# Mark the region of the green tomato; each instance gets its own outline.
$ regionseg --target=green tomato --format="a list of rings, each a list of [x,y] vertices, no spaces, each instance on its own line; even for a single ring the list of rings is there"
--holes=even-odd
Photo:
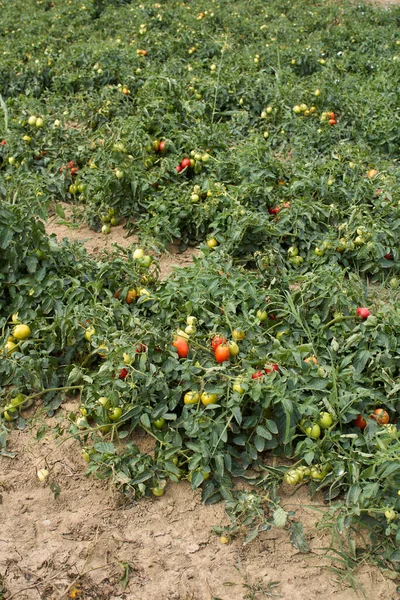
[[[229,341],[228,344],[229,351],[231,356],[237,356],[239,353],[239,347],[237,343],[233,341]]]
[[[152,262],[152,257],[148,255],[144,255],[142,258],[137,260],[138,264],[143,267],[147,269],[149,268]]]
[[[257,312],[257,317],[259,320],[259,321],[263,322],[267,320],[268,316],[267,312],[264,310],[259,309]]]
[[[113,407],[115,408],[110,408],[108,412],[108,415],[111,421],[116,422],[117,420],[118,422],[121,417],[123,412],[121,407]]]
[[[246,390],[245,389],[241,384],[240,382],[236,382],[232,385],[232,389],[235,393],[236,392],[241,395],[245,393]]]
[[[153,421],[153,425],[156,429],[160,430],[164,427],[165,423],[165,419],[161,417],[162,418],[156,419],[158,420]]]
[[[322,480],[325,478],[325,474],[317,467],[312,467],[311,470],[311,478],[314,480]]]
[[[137,248],[133,253],[133,259],[137,260],[142,259],[145,257],[143,249],[139,248]]]
[[[18,409],[15,407],[11,406],[7,406],[5,410],[4,411],[4,418],[7,422],[11,422],[17,419],[19,414]]]
[[[293,486],[298,484],[300,480],[297,470],[290,470],[285,473],[284,478],[285,483],[289,485]]]
[[[307,436],[313,439],[317,439],[320,438],[321,434],[321,429],[319,425],[317,423],[313,425],[305,428],[305,432]]]
[[[384,514],[388,522],[389,522],[395,519],[397,515],[396,511],[392,508],[388,509],[387,508]]]
[[[328,428],[332,425],[333,421],[332,416],[327,412],[324,412],[320,413],[320,418],[318,422],[319,426],[323,429],[327,429]]]
[[[289,330],[288,329],[281,331],[277,332],[276,337],[277,340],[281,340],[285,335],[289,334]]]
[[[164,495],[165,491],[164,487],[156,486],[151,489],[152,494],[157,497],[160,497]]]
[[[100,405],[106,408],[109,408],[110,405],[110,401],[108,397],[99,397],[97,401]]]

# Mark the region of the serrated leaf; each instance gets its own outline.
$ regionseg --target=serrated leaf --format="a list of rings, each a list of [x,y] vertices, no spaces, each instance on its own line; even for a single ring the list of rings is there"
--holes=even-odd
[[[301,522],[290,522],[290,539],[293,546],[303,553],[309,553],[309,547],[307,542],[304,537],[303,526]]]
[[[100,453],[105,454],[115,454],[115,445],[109,442],[99,442],[94,444],[94,448]]]
[[[279,505],[275,510],[273,514],[273,522],[276,528],[284,528],[287,522],[288,513],[281,507]]]

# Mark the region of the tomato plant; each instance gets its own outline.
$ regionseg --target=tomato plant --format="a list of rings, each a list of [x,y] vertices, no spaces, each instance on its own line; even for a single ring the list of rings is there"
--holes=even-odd
[[[195,18],[189,5],[96,1],[79,11],[82,27],[71,27],[75,9],[63,0],[52,10],[17,0],[2,6],[0,149],[0,450],[4,449],[9,430],[26,428],[33,410],[52,417],[69,395],[76,394],[77,409],[69,416],[70,433],[83,442],[89,472],[114,481],[125,494],[162,496],[168,481],[189,480],[193,488],[201,487],[205,503],[224,499],[232,521],[227,541],[248,526],[251,536],[274,525],[290,528],[290,517],[278,512],[277,485],[283,482],[323,491],[335,514],[330,526],[350,530],[363,526],[388,567],[400,542],[398,398],[400,224],[398,154],[398,59],[394,34],[399,12],[351,3],[313,3],[312,11],[297,1],[285,7],[271,0],[264,24],[259,21],[266,8],[260,1],[217,4]],[[98,255],[90,256],[80,244],[46,235],[46,219],[76,227],[83,223],[102,236]],[[160,279],[158,255],[177,240],[180,250],[197,247],[193,263]],[[140,428],[155,441],[154,457],[142,453],[131,441]],[[256,473],[252,493],[235,491],[232,478],[245,476]],[[117,224],[136,242],[101,252],[118,233]],[[118,31],[118,53],[98,28],[106,17],[111,31]],[[68,31],[68,45],[59,41],[58,31]],[[271,468],[266,457],[273,455],[277,467]],[[176,30],[186,43],[176,45]],[[25,25],[15,33],[22,16]]]

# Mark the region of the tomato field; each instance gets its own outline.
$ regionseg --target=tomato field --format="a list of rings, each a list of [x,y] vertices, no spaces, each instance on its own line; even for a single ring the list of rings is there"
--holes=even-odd
[[[0,452],[12,460],[8,439],[12,432],[34,426],[38,440],[46,433],[46,423],[67,400],[75,399],[66,428],[55,430],[60,439],[77,438],[90,476],[109,480],[131,500],[168,494],[168,483],[188,479],[193,489],[200,488],[204,504],[224,501],[231,524],[215,529],[224,544],[238,538],[246,544],[273,527],[286,529],[297,548],[305,549],[300,520],[280,506],[281,489],[307,487],[311,495],[322,493],[326,506],[323,519],[339,534],[354,562],[372,560],[395,576],[400,569],[400,380],[400,168],[400,59],[400,7],[380,8],[368,4],[285,1],[132,2],[125,0],[18,1],[1,3],[0,46],[0,347]],[[83,222],[105,239],[113,226],[123,224],[133,243],[93,257],[80,244],[46,235],[49,216],[72,228]],[[171,242],[200,249],[192,264],[163,279],[159,275],[159,257]],[[155,443],[153,453],[142,452],[131,437],[141,430]],[[37,475],[45,485],[50,474],[44,468]]]

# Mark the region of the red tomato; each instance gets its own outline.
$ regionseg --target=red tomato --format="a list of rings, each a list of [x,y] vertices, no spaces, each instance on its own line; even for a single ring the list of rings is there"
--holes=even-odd
[[[162,152],[164,151],[165,147],[165,141],[161,141],[159,145],[159,151]]]
[[[360,427],[360,429],[364,429],[366,427],[367,423],[363,416],[360,413],[357,418],[354,421],[354,425],[358,427]]]
[[[328,112],[327,113],[327,117],[328,115],[330,119],[335,119],[335,113],[332,111]]]
[[[122,368],[119,373],[119,379],[120,379],[124,380],[128,375],[128,369],[124,368]]]
[[[69,169],[73,169],[71,168],[75,167],[75,162],[73,161],[69,161],[67,164],[67,168]]]
[[[73,167],[72,169],[71,167],[70,173],[71,171],[71,175],[76,175],[76,174],[79,170],[79,168],[77,167]]]
[[[7,144],[6,140],[2,140],[0,143],[0,145],[5,146]]]
[[[388,260],[392,260],[393,258],[392,254],[390,253],[392,252],[388,252],[388,253],[384,255],[384,258]]]
[[[367,308],[363,307],[358,307],[356,310],[356,316],[360,317],[361,319],[365,320],[369,317],[371,313],[370,312]]]
[[[329,124],[331,125],[335,125],[337,123],[335,119],[333,118],[329,120]]]
[[[278,371],[279,369],[278,365],[276,364],[265,365],[265,370],[266,374],[269,374],[273,371]]]
[[[218,363],[222,363],[226,361],[229,361],[230,357],[230,351],[228,346],[223,344],[221,344],[216,347],[215,352],[215,358]]]
[[[136,353],[143,353],[147,351],[147,346],[145,344],[139,343],[136,348]]]
[[[185,158],[181,161],[181,165],[182,169],[186,168],[190,166],[190,159],[186,158]]]
[[[177,349],[178,356],[181,358],[185,358],[188,356],[189,350],[189,345],[186,339],[182,338],[183,337],[178,337],[173,343],[172,345]]]
[[[270,214],[274,215],[278,213],[279,213],[280,209],[281,211],[280,207],[271,207],[268,209]]]
[[[226,338],[222,336],[218,335],[217,335],[215,336],[214,336],[211,342],[211,345],[214,352],[218,346],[226,343]]]
[[[176,168],[177,173],[179,173],[183,170],[182,169],[181,165],[177,165]]]
[[[382,408],[377,408],[371,416],[369,417],[374,419],[380,424],[385,424],[389,423],[390,418],[388,412]]]
[[[257,371],[252,374],[252,379],[257,379],[263,377],[264,373],[261,371]]]
[[[276,320],[276,316],[272,313],[270,313],[269,316],[270,320]]]

